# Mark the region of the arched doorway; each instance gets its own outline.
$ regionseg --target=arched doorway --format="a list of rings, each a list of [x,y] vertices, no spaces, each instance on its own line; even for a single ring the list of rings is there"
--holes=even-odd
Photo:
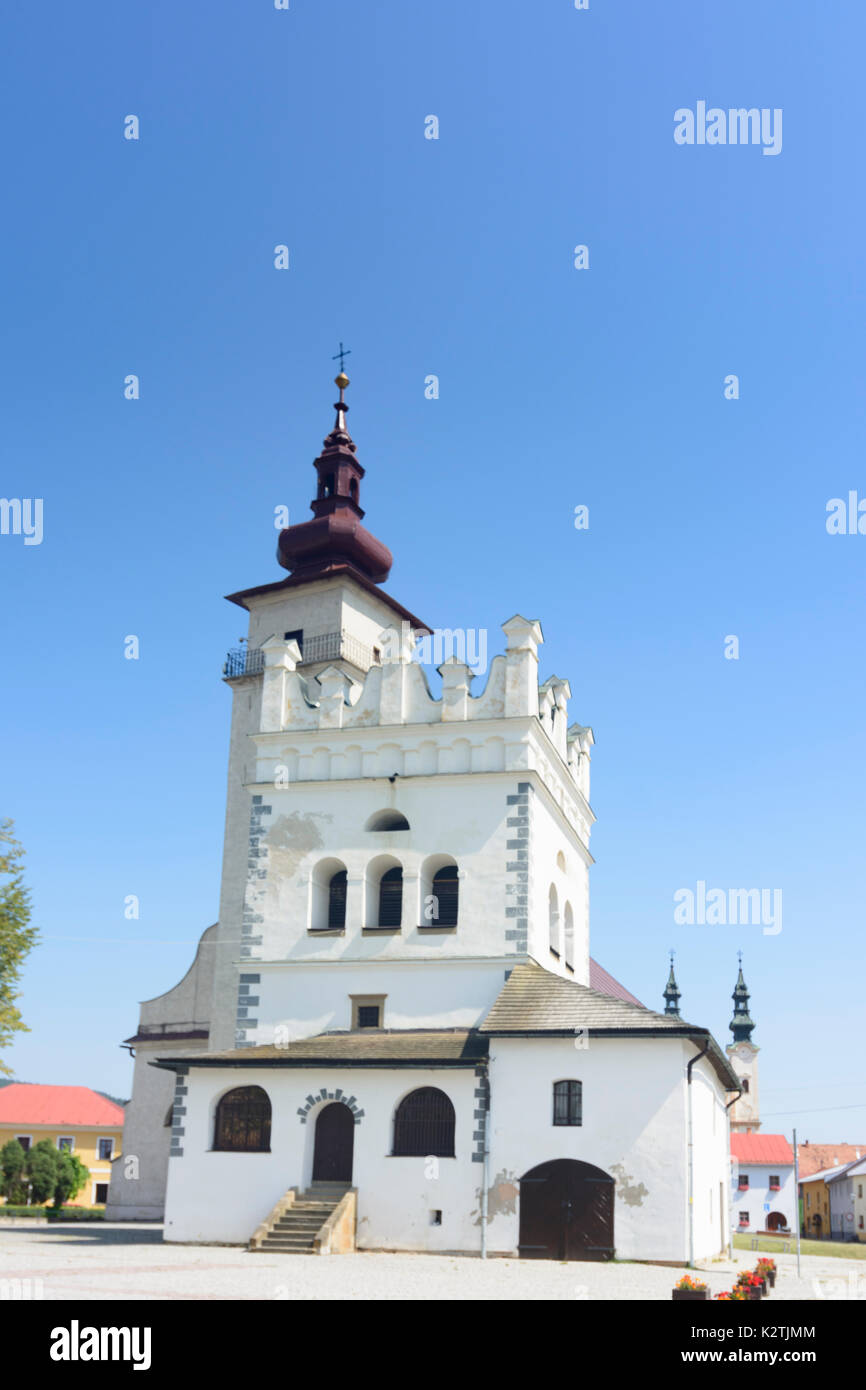
[[[522,1177],[520,1183],[519,1253],[521,1258],[568,1260],[604,1260],[612,1258],[614,1251],[614,1178],[590,1164],[562,1158],[537,1166]]]
[[[784,1214],[775,1210],[769,1214],[767,1221],[767,1230],[772,1231],[781,1230],[787,1228],[788,1222]]]
[[[354,1115],[346,1105],[340,1102],[335,1102],[323,1107],[316,1120],[313,1167],[313,1180],[351,1183],[353,1169]]]

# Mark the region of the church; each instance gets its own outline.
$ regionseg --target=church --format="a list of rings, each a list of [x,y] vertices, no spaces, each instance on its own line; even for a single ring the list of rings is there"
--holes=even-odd
[[[715,1256],[730,1243],[729,1103],[741,1086],[729,1059],[708,1030],[645,1007],[590,957],[589,921],[591,728],[569,718],[569,681],[539,677],[540,622],[517,614],[503,622],[504,645],[476,694],[471,667],[453,651],[440,665],[441,693],[433,694],[416,650],[432,629],[383,589],[393,561],[388,548],[362,525],[363,468],[347,426],[346,375],[340,370],[335,422],[316,461],[312,518],[280,532],[277,558],[287,576],[228,596],[249,614],[248,638],[223,669],[233,700],[219,921],[203,933],[192,968],[172,990],[141,1005],[124,1147],[139,1163],[114,1167],[106,1219],[164,1219],[166,1241],[235,1243],[256,1250],[314,1253],[378,1250],[581,1260],[619,1258],[683,1264]]]

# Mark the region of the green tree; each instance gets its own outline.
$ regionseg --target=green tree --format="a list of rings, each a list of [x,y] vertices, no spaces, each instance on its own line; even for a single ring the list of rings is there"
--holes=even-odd
[[[24,883],[22,865],[25,851],[13,835],[14,821],[7,819],[0,822],[0,1050],[6,1045],[16,1032],[29,1031],[14,1001],[20,996],[16,987],[24,959],[39,939],[37,929],[29,925],[31,914],[29,892]],[[0,1074],[12,1075],[11,1069],[0,1060]]]
[[[6,1143],[0,1151],[0,1191],[10,1204],[24,1204],[26,1200],[27,1188],[23,1177],[26,1159],[25,1151],[17,1140],[13,1139]]]
[[[90,1171],[76,1154],[61,1150],[58,1156],[57,1175],[53,1206],[59,1210],[64,1203],[75,1197],[89,1181]]]
[[[45,1203],[53,1197],[57,1186],[60,1155],[50,1140],[45,1139],[38,1142],[30,1148],[26,1156],[25,1171],[30,1184],[32,1200],[37,1204]]]

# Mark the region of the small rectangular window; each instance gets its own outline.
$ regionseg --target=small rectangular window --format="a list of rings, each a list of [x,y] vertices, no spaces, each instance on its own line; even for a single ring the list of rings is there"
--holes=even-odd
[[[57,1138],[56,1145],[59,1151],[73,1152],[74,1148],[74,1137],[70,1136],[61,1136]]]
[[[25,1153],[29,1151],[32,1141],[32,1137],[28,1135],[20,1135],[15,1138]]]
[[[769,1182],[769,1186],[771,1190],[780,1190],[780,1179],[778,1175],[770,1175]]]
[[[353,1030],[372,1029],[378,1029],[384,1027],[384,1008],[386,996],[362,995],[350,996],[351,1012],[351,1026]]]
[[[284,632],[284,641],[289,641],[293,640],[297,642],[303,657],[303,641],[304,633],[303,629],[297,629]]]
[[[430,1224],[436,1226],[442,1226],[442,1211],[439,1209],[435,1209],[430,1212],[431,1219]],[[861,1219],[861,1225],[862,1223],[862,1217]]]
[[[553,1125],[558,1126],[582,1126],[582,1083],[577,1080],[567,1080],[554,1083],[553,1092]]]
[[[109,1161],[113,1158],[114,1148],[114,1138],[98,1138],[98,1159],[105,1161]]]
[[[103,1205],[107,1202],[109,1186],[107,1183],[95,1183],[94,1201],[95,1205]]]
[[[740,1211],[739,1216],[739,1222],[740,1226],[749,1226],[749,1213],[746,1211]]]
[[[745,1174],[740,1174],[738,1180],[738,1190],[747,1190],[749,1187],[749,1177]]]

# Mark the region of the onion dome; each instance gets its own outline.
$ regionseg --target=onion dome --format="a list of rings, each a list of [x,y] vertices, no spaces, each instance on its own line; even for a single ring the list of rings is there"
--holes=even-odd
[[[373,583],[383,583],[387,578],[394,560],[388,548],[361,525],[364,513],[359,504],[360,484],[365,472],[357,457],[356,446],[346,428],[347,405],[343,396],[350,380],[341,369],[335,380],[341,396],[334,407],[336,412],[335,426],[325,439],[322,452],[314,461],[317,477],[317,493],[311,504],[314,519],[285,529],[280,533],[276,555],[280,565],[291,572],[293,579],[310,579],[351,568]]]

